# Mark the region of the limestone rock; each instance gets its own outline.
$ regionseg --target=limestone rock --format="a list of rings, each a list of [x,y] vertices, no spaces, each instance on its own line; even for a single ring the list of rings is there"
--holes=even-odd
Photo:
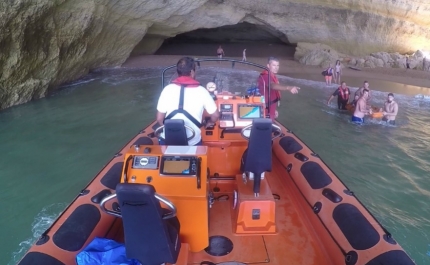
[[[420,50],[418,50],[412,55],[416,58],[423,58],[424,57],[424,53]]]
[[[338,52],[329,46],[324,44],[318,43],[306,43],[300,42],[302,43],[297,43],[296,52],[295,50],[294,58],[299,61],[301,58],[312,51],[315,51],[324,52],[328,53],[330,57],[335,58],[336,61],[339,57],[339,56]]]
[[[140,54],[153,53],[164,39],[200,28],[213,28],[245,22],[256,24],[281,40],[290,43],[319,43],[331,47],[330,53],[302,51],[297,54],[298,58],[307,57],[306,62],[324,64],[340,58],[332,50],[348,55],[362,56],[381,51],[405,53],[420,50],[430,50],[430,2],[426,0],[402,1],[375,0],[371,1],[355,0],[276,0],[254,1],[251,5],[249,0],[133,0],[122,1],[100,0],[16,0],[0,2],[0,109],[42,97],[62,83],[73,80],[87,73],[90,69],[121,65],[131,53]],[[384,61],[385,66],[396,64],[395,60],[376,57]],[[359,59],[357,65],[364,65],[365,59]],[[417,51],[415,58],[423,58]],[[252,40],[252,34],[248,37]]]
[[[318,50],[313,50],[309,51],[301,58],[300,58],[299,62],[306,65],[311,65],[327,67],[330,63],[333,66],[338,57],[335,57],[330,53],[326,50],[322,50],[316,49]]]
[[[365,63],[365,59],[361,58],[359,59],[357,59],[356,66],[360,67],[364,67]]]
[[[422,68],[422,64],[423,64],[422,60],[423,61],[421,57],[421,59],[409,58],[409,61],[410,69],[418,69],[418,66],[421,65],[421,70]]]
[[[385,52],[379,52],[375,53],[371,53],[371,57],[372,56],[376,58],[381,59],[383,61],[383,65],[387,67],[391,67],[391,62],[392,64],[393,60],[390,55],[389,53]]]

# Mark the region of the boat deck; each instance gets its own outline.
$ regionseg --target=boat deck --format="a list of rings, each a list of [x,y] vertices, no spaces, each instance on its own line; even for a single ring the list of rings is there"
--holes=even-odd
[[[265,176],[270,186],[272,193],[280,196],[280,200],[276,200],[276,223],[277,233],[273,235],[239,235],[234,233],[233,225],[235,220],[232,199],[234,193],[222,192],[222,184],[211,183],[221,188],[221,192],[215,193],[215,198],[225,194],[229,195],[230,200],[224,201],[219,200],[215,202],[210,211],[210,236],[222,235],[228,238],[232,241],[234,246],[232,252],[224,256],[216,257],[210,255],[204,251],[196,253],[190,253],[188,260],[188,264],[200,264],[201,261],[210,261],[215,263],[231,261],[254,264],[275,264],[328,265],[333,264],[321,243],[318,240],[316,234],[311,228],[301,206],[297,201],[292,199],[293,194],[288,188],[284,181],[281,181],[281,176],[285,175],[285,170],[277,159],[274,157],[273,162],[272,172],[266,172]]]
[[[229,254],[222,256],[212,256],[204,250],[196,253],[190,252],[187,258],[189,264],[199,264],[203,261],[209,261],[216,263],[232,261],[249,264],[276,264],[327,265],[335,264],[330,258],[323,245],[318,239],[317,235],[307,217],[305,210],[311,208],[307,205],[303,205],[299,194],[295,193],[294,187],[289,187],[286,181],[280,178],[287,177],[284,169],[279,160],[273,157],[272,172],[266,172],[265,177],[273,194],[277,194],[280,198],[276,202],[276,234],[266,235],[243,235],[234,233],[235,212],[233,208],[233,189],[235,184],[235,180],[211,180],[210,188],[219,187],[220,191],[214,193],[215,198],[224,195],[228,195],[229,200],[216,200],[209,212],[209,236],[225,236],[233,242],[233,249]],[[123,242],[121,219],[117,219],[117,224],[111,228],[118,231],[111,231],[110,237],[118,241]]]

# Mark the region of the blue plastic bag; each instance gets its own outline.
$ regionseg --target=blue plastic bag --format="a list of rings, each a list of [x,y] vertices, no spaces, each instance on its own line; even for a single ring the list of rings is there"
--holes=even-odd
[[[133,259],[127,259],[126,254],[125,246],[111,239],[99,238],[96,237],[84,250],[77,254],[76,259],[77,265],[103,265],[107,264],[116,265],[142,265],[137,260]]]

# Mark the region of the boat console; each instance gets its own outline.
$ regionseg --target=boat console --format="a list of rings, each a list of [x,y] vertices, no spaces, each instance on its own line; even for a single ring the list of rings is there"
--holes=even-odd
[[[148,184],[153,186],[157,194],[163,196],[173,204],[177,210],[177,217],[180,223],[180,231],[181,241],[188,243],[191,251],[196,252],[201,250],[208,246],[209,231],[208,222],[208,187],[207,164],[207,147],[203,146],[132,146],[125,156],[125,160],[121,182],[124,183],[131,183]]]
[[[228,92],[224,92],[217,94],[213,94],[216,100],[215,101],[220,114],[219,120],[215,126],[205,126],[202,130],[202,138],[204,142],[207,141],[244,140],[240,135],[242,129],[252,124],[252,121],[257,118],[264,118],[266,115],[265,103],[262,97],[258,96],[239,95]],[[209,115],[205,114],[204,122],[209,120]]]

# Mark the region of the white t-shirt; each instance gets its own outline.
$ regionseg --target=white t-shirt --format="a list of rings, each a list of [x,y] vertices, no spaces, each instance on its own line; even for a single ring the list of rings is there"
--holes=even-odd
[[[201,122],[204,109],[210,114],[213,114],[217,110],[217,106],[209,93],[203,86],[199,86],[197,87],[185,87],[184,96],[184,102],[183,109],[185,110],[198,121]],[[157,110],[162,113],[165,113],[167,117],[172,112],[178,109],[179,104],[180,92],[181,86],[174,84],[169,84],[162,91],[158,101]],[[194,145],[201,141],[201,132],[199,128],[184,115],[178,112],[172,119],[183,119],[185,124],[192,128],[195,132],[195,137],[189,140],[189,145]],[[186,128],[187,136],[189,137],[193,134]],[[164,132],[160,136],[164,138]]]

